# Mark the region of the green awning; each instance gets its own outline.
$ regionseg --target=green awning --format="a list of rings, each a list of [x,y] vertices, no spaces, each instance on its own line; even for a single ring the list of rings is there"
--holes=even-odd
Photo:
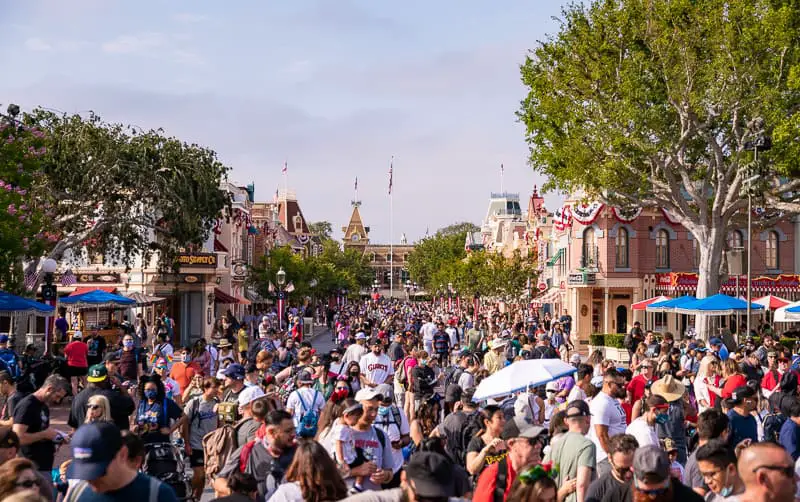
[[[556,254],[551,257],[546,263],[547,266],[554,266],[563,255],[565,250],[562,248],[556,252]]]

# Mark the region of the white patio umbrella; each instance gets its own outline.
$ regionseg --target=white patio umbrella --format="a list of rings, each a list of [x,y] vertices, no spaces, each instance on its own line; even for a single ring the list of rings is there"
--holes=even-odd
[[[788,310],[796,307],[800,307],[800,302],[795,302],[779,308],[774,311],[773,318],[773,322],[800,322],[800,313],[791,312]]]
[[[478,386],[473,397],[473,401],[481,401],[496,397],[505,396],[532,386],[538,386],[566,375],[572,374],[576,371],[575,367],[558,359],[534,359],[532,360],[524,360],[515,362],[483,380]]]

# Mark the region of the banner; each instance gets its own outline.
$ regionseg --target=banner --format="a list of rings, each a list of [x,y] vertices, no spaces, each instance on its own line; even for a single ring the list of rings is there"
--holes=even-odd
[[[602,210],[605,206],[603,203],[595,201],[588,204],[581,204],[573,206],[571,210],[572,217],[577,221],[583,225],[591,225],[597,218]]]
[[[554,220],[553,218],[554,226],[558,232],[562,231],[566,228],[570,227],[572,222],[572,216],[571,212],[570,205],[566,204],[556,210],[554,214]]]
[[[617,220],[623,223],[630,223],[640,216],[642,209],[641,207],[635,207],[623,208],[613,207],[612,211],[614,215]]]
[[[661,207],[661,210],[666,220],[671,224],[675,225],[679,225],[680,223],[677,216],[671,215],[673,214],[669,212],[665,209]]]
[[[775,290],[800,290],[800,275],[783,274],[773,277],[763,276],[753,277],[751,280],[751,289],[766,290],[770,291]],[[687,291],[696,290],[699,280],[698,274],[694,273],[665,273],[663,274],[656,274],[656,279],[657,287],[664,289],[670,289]],[[727,292],[734,292],[736,288],[736,276],[731,276],[727,281],[720,285],[720,290]],[[739,276],[739,288],[740,292],[746,289],[747,282],[745,276]]]

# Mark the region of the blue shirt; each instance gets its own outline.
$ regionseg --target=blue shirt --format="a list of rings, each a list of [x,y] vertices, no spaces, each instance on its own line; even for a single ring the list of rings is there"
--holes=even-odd
[[[781,428],[779,436],[779,442],[787,451],[792,457],[793,460],[797,460],[800,455],[800,427],[788,417]]]
[[[752,415],[742,416],[733,409],[730,409],[727,414],[730,422],[730,434],[729,441],[731,446],[734,447],[742,441],[746,439],[751,439],[753,443],[758,442],[757,424],[756,420]]]

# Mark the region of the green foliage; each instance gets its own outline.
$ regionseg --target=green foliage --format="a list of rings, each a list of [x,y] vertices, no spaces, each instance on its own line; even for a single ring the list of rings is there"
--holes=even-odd
[[[441,284],[446,284],[452,280],[447,278],[454,274],[442,269],[466,257],[465,244],[467,232],[479,231],[478,227],[470,223],[458,223],[441,229],[432,236],[423,239],[417,242],[414,249],[407,258],[407,266],[410,276],[426,290],[433,291]]]
[[[276,274],[281,267],[286,271],[287,280],[295,286],[295,290],[290,294],[290,298],[316,297],[320,298],[335,295],[338,290],[345,289],[357,296],[360,289],[369,285],[373,277],[373,273],[362,254],[354,250],[342,250],[335,240],[324,240],[322,252],[317,256],[305,258],[292,252],[288,247],[275,248],[251,269],[249,281],[265,299],[270,296],[268,289],[269,283],[276,284]],[[312,281],[316,281],[316,285],[312,286]]]
[[[332,239],[333,232],[332,225],[329,221],[321,221],[317,222],[308,223],[308,227],[311,234],[316,236],[323,240],[328,240]]]
[[[625,334],[602,334],[596,333],[590,335],[590,344],[594,347],[599,347],[604,346],[619,349],[627,349],[624,342],[625,338]]]

